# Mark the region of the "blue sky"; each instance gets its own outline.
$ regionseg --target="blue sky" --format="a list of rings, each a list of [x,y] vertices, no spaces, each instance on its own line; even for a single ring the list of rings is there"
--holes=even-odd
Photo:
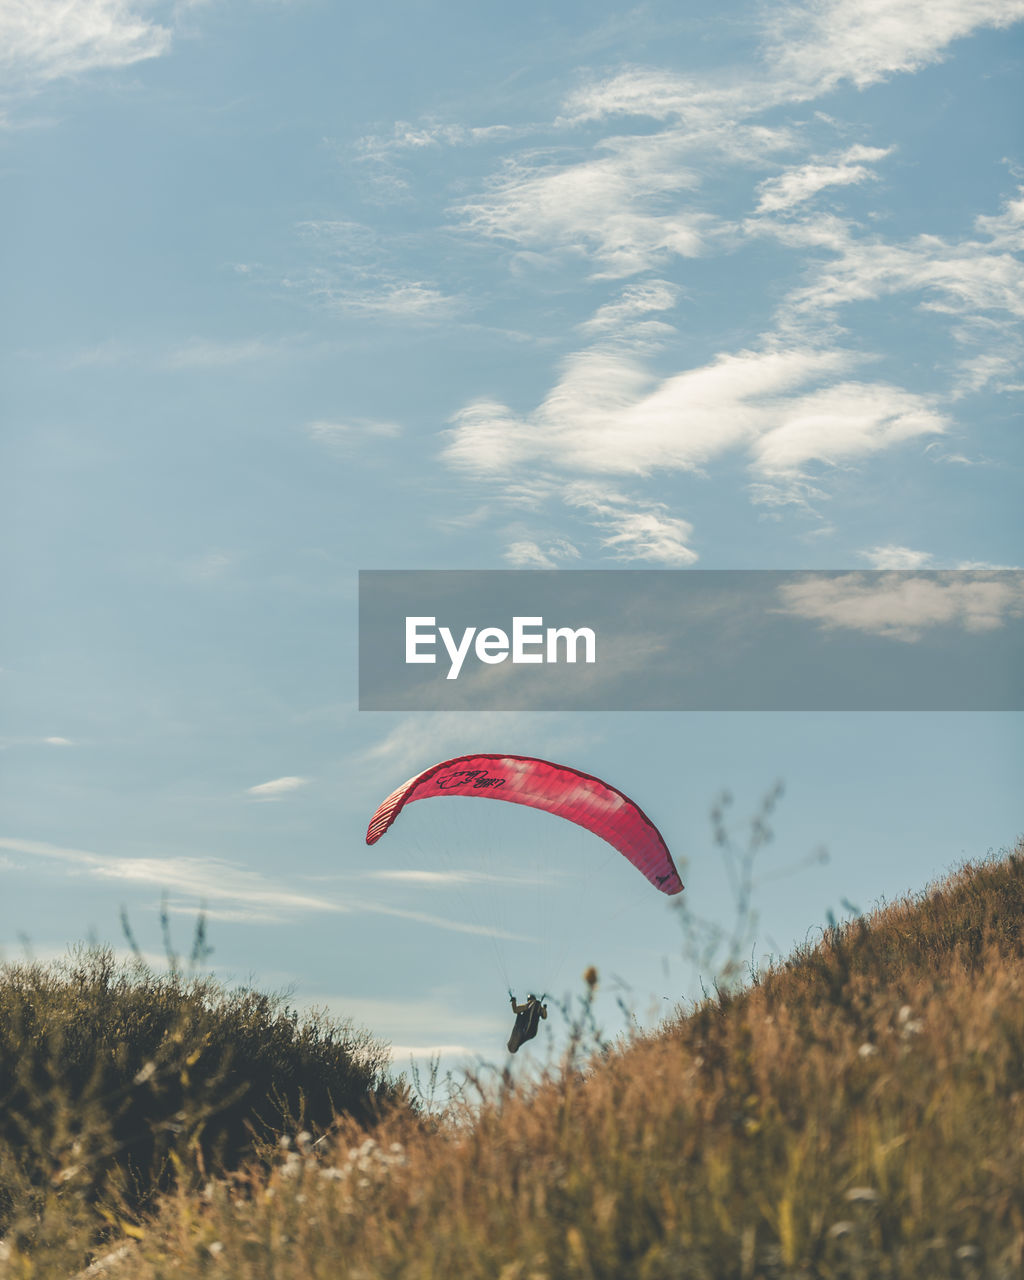
[[[463,4],[187,3],[43,2],[0,9],[4,263],[1,676],[3,693],[0,939],[6,955],[51,955],[87,935],[118,944],[122,902],[147,950],[159,951],[158,905],[165,890],[182,938],[205,901],[218,972],[350,1014],[395,1044],[397,1060],[444,1045],[447,1062],[501,1053],[506,982],[572,986],[585,963],[620,976],[641,1014],[691,990],[677,919],[661,900],[631,902],[628,920],[607,923],[634,888],[598,849],[594,875],[567,835],[510,826],[419,832],[368,854],[362,836],[375,804],[410,774],[447,755],[479,750],[540,754],[609,778],[655,817],[686,869],[690,910],[725,921],[729,895],[707,814],[724,787],[749,814],[777,777],[787,784],[759,894],[761,952],[787,950],[848,900],[862,906],[924,885],[960,859],[1009,845],[1021,832],[1019,715],[363,713],[356,711],[356,572],[361,568],[982,568],[1021,564],[1022,223],[1021,0],[822,0],[808,4],[483,6]],[[555,980],[528,944],[509,942],[502,958],[467,922],[499,914],[532,938],[542,907],[559,938],[569,919],[581,934]],[[498,849],[487,881],[476,862],[492,838]],[[831,856],[780,879],[822,845]]]

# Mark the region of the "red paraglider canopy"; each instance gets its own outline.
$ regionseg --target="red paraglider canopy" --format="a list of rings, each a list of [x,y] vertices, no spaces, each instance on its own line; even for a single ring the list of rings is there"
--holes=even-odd
[[[531,806],[567,819],[599,836],[630,860],[652,884],[668,895],[678,894],[684,887],[669,851],[658,829],[635,803],[607,782],[572,768],[532,757],[494,754],[472,754],[441,762],[419,773],[388,796],[373,815],[367,831],[366,844],[374,845],[394,822],[406,803],[426,798],[450,796],[474,796]]]

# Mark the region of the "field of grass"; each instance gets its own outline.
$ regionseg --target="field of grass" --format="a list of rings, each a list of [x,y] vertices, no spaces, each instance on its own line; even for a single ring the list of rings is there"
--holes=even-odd
[[[293,1020],[264,1010],[264,1027],[291,1025],[256,1095],[249,1088],[242,1055],[227,1059],[211,1047],[233,1006],[179,981],[173,999],[184,1002],[166,1025],[177,1027],[190,1003],[194,1038],[166,1050],[154,1030],[144,1058],[91,1048],[75,1085],[89,1105],[78,1109],[60,1064],[75,1046],[75,971],[60,978],[6,968],[0,1000],[23,1020],[4,1032],[0,1152],[1,1276],[70,1276],[92,1257],[105,1259],[90,1274],[146,1280],[221,1276],[233,1280],[406,1280],[704,1279],[1019,1280],[1024,1271],[1024,842],[1011,854],[965,867],[928,891],[837,927],[772,970],[679,1014],[655,1032],[605,1044],[591,1034],[590,1007],[597,976],[589,971],[577,1011],[572,1052],[531,1083],[502,1078],[466,1082],[465,1099],[432,1116],[382,1080],[371,1042],[327,1037],[340,1056],[325,1056]],[[102,1147],[142,1092],[149,1101],[151,1133],[182,1113],[176,1144],[161,1135],[154,1154],[161,1167],[134,1196],[123,1172],[112,1178],[68,1172],[87,1159],[116,1166],[123,1149]],[[322,1083],[340,1065],[342,1045],[346,1062],[366,1072],[324,1140],[325,1111],[304,1105],[306,1071]],[[93,1044],[121,1044],[102,990],[85,982]],[[212,1064],[203,1093],[194,1098],[182,1078],[199,1046]],[[259,1099],[260,1127],[246,1145],[221,1115],[241,1115]],[[286,1107],[270,1113],[277,1071],[295,1084]],[[29,1018],[29,977],[50,1018],[51,1032]],[[20,1043],[20,1062],[37,1061],[27,1046],[48,1044],[39,1066],[10,1068],[9,1056]]]

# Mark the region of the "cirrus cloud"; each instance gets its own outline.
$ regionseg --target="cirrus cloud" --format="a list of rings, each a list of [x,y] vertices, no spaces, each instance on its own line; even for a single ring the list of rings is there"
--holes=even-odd
[[[912,643],[920,639],[926,627],[957,626],[974,633],[995,630],[1011,618],[1024,617],[1024,574],[1001,572],[954,572],[918,576],[911,573],[846,574],[831,578],[817,576],[784,585],[780,590],[784,612],[817,622],[826,630],[852,630]]]
[[[253,786],[247,789],[247,794],[259,800],[276,800],[307,785],[309,780],[305,778],[296,776],[285,776]]]
[[[8,86],[32,90],[56,80],[106,68],[118,68],[163,55],[171,47],[171,31],[144,15],[144,7],[130,0],[22,0],[9,0],[0,7],[0,67],[5,68]]]

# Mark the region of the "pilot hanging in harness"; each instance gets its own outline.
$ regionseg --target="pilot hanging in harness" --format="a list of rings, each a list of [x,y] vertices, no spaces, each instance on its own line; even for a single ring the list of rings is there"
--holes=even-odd
[[[531,993],[524,1004],[517,1004],[515,996],[510,992],[510,1000],[516,1019],[507,1047],[510,1053],[516,1053],[522,1044],[537,1036],[540,1018],[547,1019],[547,1006]]]

